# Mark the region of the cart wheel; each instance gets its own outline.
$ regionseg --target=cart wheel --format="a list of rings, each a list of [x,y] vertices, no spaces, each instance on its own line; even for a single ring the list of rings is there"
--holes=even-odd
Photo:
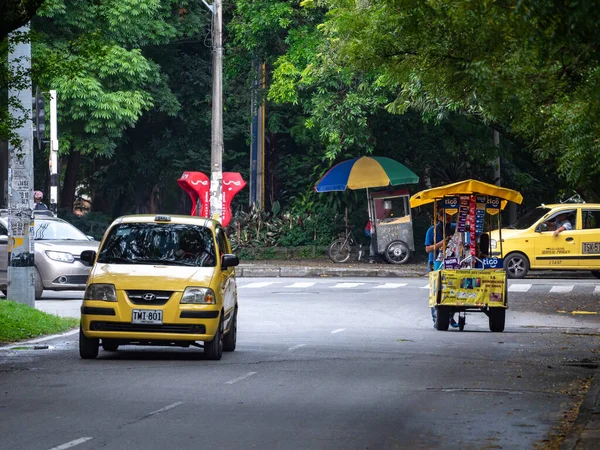
[[[407,262],[410,257],[411,252],[407,244],[400,240],[396,240],[391,242],[386,248],[384,254],[385,258],[389,263],[394,264],[403,264]]]
[[[347,261],[350,257],[351,249],[347,239],[341,238],[334,241],[330,246],[328,250],[328,255],[331,260],[335,263],[343,263]]]
[[[446,331],[449,329],[450,319],[450,314],[447,308],[438,306],[436,308],[436,320],[435,325],[437,330],[442,331]]]
[[[503,332],[505,327],[505,318],[506,308],[500,308],[496,307],[494,308],[490,308],[488,312],[489,324],[490,331],[495,332]]]
[[[464,315],[459,314],[459,318],[458,323],[460,332],[461,331],[463,331],[466,323],[466,316]]]

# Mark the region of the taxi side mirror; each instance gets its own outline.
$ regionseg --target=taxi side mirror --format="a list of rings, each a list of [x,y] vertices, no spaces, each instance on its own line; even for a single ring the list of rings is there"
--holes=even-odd
[[[221,258],[221,265],[222,269],[226,269],[230,267],[234,267],[239,265],[239,260],[237,256],[233,254],[223,254]]]
[[[80,258],[85,265],[92,266],[96,258],[96,252],[92,250],[86,250],[81,253]]]
[[[538,232],[543,232],[548,231],[548,225],[547,223],[543,223],[537,226],[535,231]]]

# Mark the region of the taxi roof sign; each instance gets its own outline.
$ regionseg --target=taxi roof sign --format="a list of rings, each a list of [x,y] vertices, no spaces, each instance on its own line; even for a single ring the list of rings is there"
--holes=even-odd
[[[171,217],[167,215],[159,215],[155,216],[155,221],[160,222],[169,222],[171,221]]]

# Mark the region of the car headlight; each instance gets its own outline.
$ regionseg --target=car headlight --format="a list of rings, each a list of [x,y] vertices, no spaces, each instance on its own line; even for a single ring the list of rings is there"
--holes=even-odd
[[[491,239],[490,242],[491,249],[493,249],[493,250],[497,248],[497,241],[493,239]]]
[[[84,295],[84,300],[95,300],[111,302],[117,302],[116,291],[114,285],[110,284],[90,284],[86,289]]]
[[[65,252],[49,251],[45,251],[46,255],[51,259],[57,261],[71,263],[74,261],[74,256],[70,253]]]
[[[182,304],[208,304],[212,305],[216,304],[216,298],[215,294],[213,290],[209,288],[191,287],[187,287],[184,292],[180,302]]]

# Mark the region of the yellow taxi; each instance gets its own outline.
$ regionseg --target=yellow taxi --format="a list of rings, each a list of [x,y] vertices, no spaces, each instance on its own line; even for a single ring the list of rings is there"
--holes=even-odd
[[[524,278],[530,270],[556,270],[591,271],[594,276],[600,278],[600,204],[576,203],[542,205],[523,216],[511,226],[502,229],[501,242],[498,230],[490,232],[492,256],[503,256],[503,264],[509,278]]]
[[[81,359],[97,358],[100,344],[105,351],[116,351],[120,345],[203,346],[205,359],[220,360],[224,351],[234,351],[236,346],[238,301],[234,267],[240,263],[238,257],[233,254],[224,229],[217,221],[193,216],[134,215],[117,218],[107,230],[98,251],[84,251],[80,258],[92,267],[82,303],[79,348]]]

